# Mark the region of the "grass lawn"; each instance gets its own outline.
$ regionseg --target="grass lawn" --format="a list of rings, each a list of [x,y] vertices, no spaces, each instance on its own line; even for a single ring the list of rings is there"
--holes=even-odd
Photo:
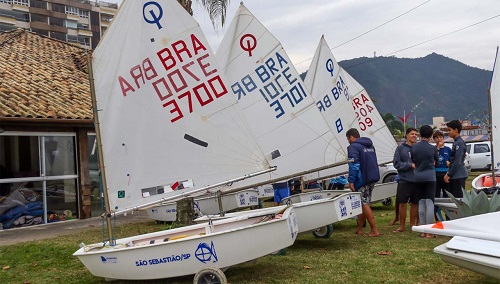
[[[225,271],[229,283],[449,283],[500,283],[494,279],[444,263],[431,249],[451,239],[440,235],[435,239],[421,238],[407,227],[407,231],[397,234],[391,232],[397,227],[387,225],[393,217],[394,206],[386,207],[377,203],[373,207],[378,225],[383,237],[373,238],[355,235],[356,220],[350,219],[334,224],[334,234],[328,239],[316,239],[309,233],[300,234],[294,245],[286,249],[285,255],[279,256],[268,255],[251,262],[234,266]],[[101,228],[91,228],[83,234],[74,234],[41,241],[36,241],[0,247],[0,283],[106,283],[104,279],[92,276],[73,254],[78,248],[78,244],[82,242],[89,244],[101,241],[102,232]],[[159,225],[151,221],[117,227],[117,237],[123,237],[166,229],[167,225]],[[192,276],[173,279],[150,281],[118,281],[112,283],[192,283]],[[253,245],[249,243],[242,246]]]

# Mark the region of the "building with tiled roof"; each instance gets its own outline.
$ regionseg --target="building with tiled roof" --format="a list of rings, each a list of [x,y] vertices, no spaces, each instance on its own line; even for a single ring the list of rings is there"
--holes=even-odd
[[[27,217],[8,214],[14,212],[19,202],[41,207],[43,211],[36,211],[38,215],[33,223],[53,222],[76,218],[86,218],[100,213],[92,214],[91,209],[94,197],[99,198],[97,175],[90,175],[98,172],[94,143],[95,139],[89,79],[87,67],[87,56],[88,50],[65,42],[20,29],[0,33],[0,223],[4,229],[23,225],[16,221]]]

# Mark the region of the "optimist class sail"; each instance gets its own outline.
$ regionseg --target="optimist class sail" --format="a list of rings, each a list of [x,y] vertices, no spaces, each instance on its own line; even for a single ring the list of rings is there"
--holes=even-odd
[[[224,37],[216,53],[217,60],[230,82],[229,90],[236,99],[244,114],[248,125],[256,137],[259,145],[272,164],[277,166],[277,178],[346,160],[345,151],[336,140],[300,78],[291,61],[278,40],[265,28],[245,6],[241,4]]]
[[[101,128],[103,156],[111,210],[126,210],[142,204],[149,204],[167,197],[183,194],[198,188],[271,168],[256,143],[244,120],[235,98],[228,91],[229,86],[197,22],[176,1],[141,1],[135,0],[124,3],[110,28],[93,54],[93,68],[95,79],[95,88]]]
[[[349,145],[345,137],[346,131],[351,128],[355,128],[359,130],[361,136],[369,137],[373,141],[377,154],[378,161],[382,163],[392,161],[394,153],[397,146],[396,142],[365,89],[351,76],[340,66],[334,57],[324,37],[322,36],[304,81],[307,88],[309,90],[321,113],[327,122],[331,130],[344,149]]]

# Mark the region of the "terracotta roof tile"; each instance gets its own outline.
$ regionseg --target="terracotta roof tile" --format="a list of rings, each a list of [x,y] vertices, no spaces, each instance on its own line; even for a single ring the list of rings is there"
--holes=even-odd
[[[0,33],[0,117],[41,118],[74,119],[92,119],[92,113],[90,91],[87,68],[87,50],[67,43],[23,30],[19,29],[11,31]]]

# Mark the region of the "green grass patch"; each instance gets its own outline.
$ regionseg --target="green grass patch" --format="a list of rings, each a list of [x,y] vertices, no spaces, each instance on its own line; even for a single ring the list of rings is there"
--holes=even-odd
[[[225,273],[230,283],[405,283],[500,283],[497,280],[445,263],[432,251],[434,247],[446,242],[451,238],[440,236],[435,239],[420,238],[416,232],[412,232],[408,226],[405,232],[396,234],[391,232],[398,226],[387,226],[394,216],[394,208],[376,204],[373,208],[378,226],[383,235],[377,239],[355,235],[356,221],[351,219],[333,224],[334,234],[328,239],[316,239],[309,233],[300,234],[292,247],[286,248],[286,253],[281,256],[269,255],[250,262],[230,267]],[[78,249],[81,242],[88,244],[102,241],[102,228],[92,228],[82,233],[74,234],[41,241],[35,241],[0,247],[0,283],[106,283],[104,279],[91,275],[78,259],[71,255]],[[118,226],[115,233],[119,238],[167,229],[168,225],[162,225],[152,221]],[[192,276],[186,277],[152,281],[117,281],[112,283],[192,283]],[[469,181],[479,173],[473,172]],[[244,245],[253,246],[252,242]],[[383,252],[389,255],[378,254]]]

